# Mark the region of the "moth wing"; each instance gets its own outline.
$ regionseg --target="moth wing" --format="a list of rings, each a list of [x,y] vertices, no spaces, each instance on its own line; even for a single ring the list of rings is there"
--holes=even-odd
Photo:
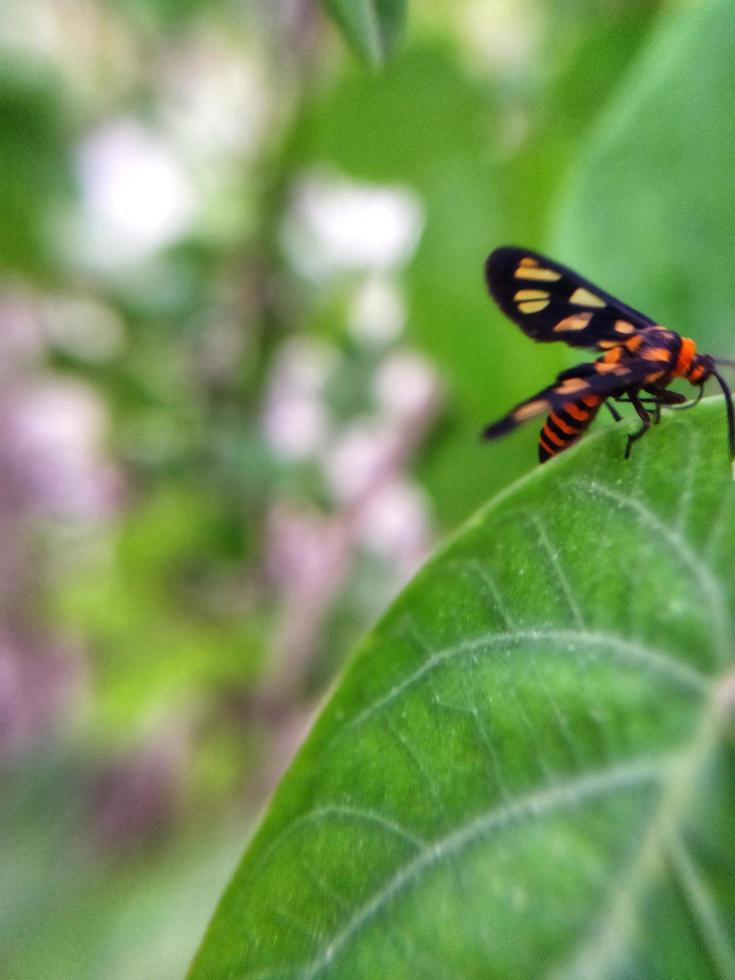
[[[612,296],[566,267],[530,250],[505,245],[492,252],[485,263],[485,276],[489,292],[501,310],[529,336],[539,342],[563,341],[573,347],[606,348],[623,345],[634,333],[655,325],[655,321]]]
[[[620,393],[630,386],[640,384],[651,369],[650,364],[632,357],[625,361],[609,365],[601,358],[593,362],[581,364],[559,374],[554,383],[518,405],[502,418],[486,427],[482,434],[485,439],[492,440],[508,433],[527,420],[562,409],[568,403],[585,405],[592,408],[598,405],[607,398]]]

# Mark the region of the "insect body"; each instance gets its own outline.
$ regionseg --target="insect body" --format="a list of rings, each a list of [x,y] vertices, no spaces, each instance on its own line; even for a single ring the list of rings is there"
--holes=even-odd
[[[488,290],[502,311],[536,342],[565,341],[569,346],[598,349],[605,352],[595,360],[561,372],[553,384],[514,408],[510,413],[484,430],[485,439],[500,437],[532,417],[547,415],[539,440],[539,458],[542,463],[572,445],[584,433],[604,403],[618,422],[621,417],[608,400],[631,402],[642,422],[640,430],[628,436],[625,454],[628,458],[632,444],[659,420],[662,405],[679,405],[688,401],[685,396],[667,389],[674,378],[683,378],[699,388],[698,401],[708,378],[716,378],[726,399],[730,453],[735,457],[735,421],[731,392],[716,368],[717,363],[730,363],[697,352],[695,342],[663,326],[611,296],[567,268],[529,250],[503,246],[490,254],[485,267]]]

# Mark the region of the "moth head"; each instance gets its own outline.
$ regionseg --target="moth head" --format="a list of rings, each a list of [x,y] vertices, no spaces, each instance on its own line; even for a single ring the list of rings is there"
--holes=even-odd
[[[702,354],[696,354],[692,359],[686,377],[689,382],[693,384],[700,385],[704,384],[715,372],[715,360],[710,355]]]

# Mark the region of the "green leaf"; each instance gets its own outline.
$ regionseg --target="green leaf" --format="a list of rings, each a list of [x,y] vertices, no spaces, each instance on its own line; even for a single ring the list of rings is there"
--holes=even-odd
[[[722,977],[735,975],[735,682],[732,617],[735,582],[735,485],[731,480],[722,399],[712,399],[689,413],[671,413],[623,460],[624,425],[607,427],[501,494],[427,564],[364,642],[285,778],[218,909],[193,969],[192,978],[433,977]]]
[[[406,0],[323,0],[325,8],[341,28],[347,39],[357,52],[369,63],[376,65],[385,62],[403,32],[406,8]]]

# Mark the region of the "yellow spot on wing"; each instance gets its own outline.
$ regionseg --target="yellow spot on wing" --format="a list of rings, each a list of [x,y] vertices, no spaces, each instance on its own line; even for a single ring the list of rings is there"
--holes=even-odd
[[[593,314],[589,311],[568,316],[557,323],[553,328],[553,332],[559,332],[583,330],[588,326]]]
[[[644,359],[651,361],[663,362],[667,362],[671,360],[671,352],[666,348],[655,347],[643,351],[641,355]]]
[[[525,257],[520,260],[520,266],[527,267],[525,268],[535,267],[539,265],[538,261],[531,257]]]
[[[514,421],[521,422],[548,410],[550,406],[549,402],[544,399],[538,399],[521,405],[513,414]]]
[[[634,333],[636,329],[635,326],[626,320],[619,319],[615,321],[614,328],[617,333],[628,335]]]
[[[532,301],[524,301],[519,304],[519,310],[524,313],[533,313],[538,312],[546,308],[549,304],[549,300],[536,300]]]
[[[589,386],[587,382],[577,378],[567,378],[558,386],[557,390],[560,394],[564,394],[586,390]]]
[[[515,278],[520,278],[529,280],[550,281],[557,281],[561,278],[561,274],[549,269],[524,266],[522,263],[516,269],[514,273]]]
[[[594,294],[585,288],[580,287],[576,289],[569,299],[569,302],[576,305],[590,306],[602,308],[606,306],[606,301]]]
[[[621,375],[629,374],[629,369],[615,363],[600,361],[595,361],[595,369],[597,373],[602,374],[613,373]]]
[[[549,305],[549,293],[542,290],[528,289],[524,289],[516,292],[513,299],[518,303],[519,310],[524,313],[533,313],[541,311]]]

